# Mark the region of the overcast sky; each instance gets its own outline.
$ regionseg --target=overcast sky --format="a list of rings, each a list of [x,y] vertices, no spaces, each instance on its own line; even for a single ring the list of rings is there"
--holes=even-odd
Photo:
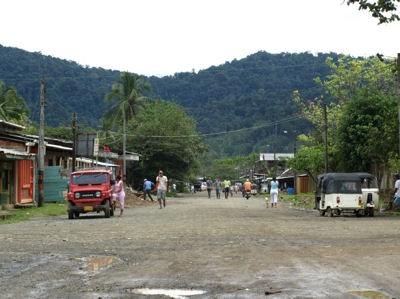
[[[219,65],[234,59],[240,59],[262,50],[270,53],[333,52],[348,54],[355,56],[367,56],[374,55],[378,52],[390,57],[395,57],[400,50],[400,22],[381,25],[365,11],[359,11],[355,5],[347,6],[343,0],[140,0],[2,0],[0,4],[1,13],[0,22],[0,45],[20,48],[29,51],[39,51],[47,55],[75,61],[79,64],[117,70],[134,72],[139,74],[160,76],[173,74],[179,72],[205,69],[213,65]]]

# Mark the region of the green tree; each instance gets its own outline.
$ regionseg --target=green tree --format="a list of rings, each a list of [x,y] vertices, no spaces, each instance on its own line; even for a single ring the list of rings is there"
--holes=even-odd
[[[141,113],[129,122],[128,127],[130,133],[127,140],[128,148],[141,154],[141,161],[128,171],[132,172],[136,183],[138,178],[152,178],[156,176],[158,170],[161,168],[170,179],[181,180],[186,180],[195,176],[200,169],[199,156],[205,149],[203,144],[195,129],[195,123],[193,119],[186,114],[183,108],[176,104],[160,100],[150,101],[142,107]]]
[[[6,121],[11,121],[20,124],[26,124],[28,117],[28,109],[25,102],[23,98],[18,94],[16,89],[12,87],[7,87],[0,79],[0,118]]]
[[[339,103],[343,103],[352,99],[352,97],[356,96],[361,88],[367,88],[370,90],[377,90],[388,95],[395,95],[396,91],[395,86],[395,74],[394,61],[389,60],[382,62],[376,57],[372,57],[364,59],[355,59],[349,56],[342,56],[336,61],[332,58],[328,57],[325,61],[331,72],[324,80],[318,77],[314,79],[324,90],[326,95],[334,98]]]
[[[371,171],[368,167],[369,163],[378,162],[379,159],[375,158],[371,161],[371,156],[359,156],[353,159],[354,164],[347,164],[348,158],[345,153],[349,153],[350,147],[356,144],[349,145],[344,137],[343,132],[346,127],[341,122],[346,118],[342,115],[348,105],[351,110],[354,104],[353,100],[359,103],[359,97],[371,97],[377,99],[392,99],[395,95],[395,80],[391,61],[385,62],[381,62],[378,58],[354,59],[348,56],[344,56],[339,58],[336,62],[329,57],[326,62],[331,72],[325,79],[317,78],[315,80],[325,91],[324,97],[334,99],[327,107],[328,125],[328,136],[329,170],[338,170],[361,169]],[[314,146],[318,148],[323,148],[324,141],[323,134],[324,122],[322,106],[322,97],[312,100],[305,101],[300,98],[299,92],[294,91],[294,100],[300,107],[301,115],[313,124],[315,129],[308,137],[308,141]],[[375,118],[387,118],[387,113],[382,109],[377,108]],[[380,152],[378,149],[375,154],[381,156],[380,161],[388,161],[387,152]],[[362,151],[372,153],[364,147],[366,139],[356,147]],[[387,144],[393,144],[390,135],[385,134],[379,138],[390,138],[383,141]],[[392,109],[396,107],[390,101],[386,100],[381,102],[388,106],[387,109]],[[358,116],[360,117],[368,111],[360,109]],[[375,137],[368,135],[371,139],[368,144],[375,142]],[[384,129],[391,131],[390,127]],[[363,157],[367,160],[359,160]],[[353,117],[357,115],[355,111]]]
[[[346,105],[340,123],[338,145],[339,143],[339,153],[340,168],[349,171],[365,171],[377,173],[375,166],[383,165],[387,165],[392,153],[396,151],[398,143],[397,124],[397,107],[395,97],[389,97],[376,90],[361,89],[358,94]]]
[[[106,103],[112,103],[112,105],[106,112],[104,116],[104,121],[112,127],[123,125],[123,121],[128,121],[136,115],[138,111],[138,107],[145,102],[149,98],[144,96],[145,93],[150,91],[150,85],[143,80],[140,76],[126,72],[124,72],[118,81],[112,85],[111,92],[108,93],[105,98]]]
[[[123,139],[123,155],[125,158],[126,146],[126,123],[137,114],[138,106],[142,104],[148,98],[142,95],[145,92],[150,91],[150,86],[146,83],[143,80],[140,76],[126,72],[124,72],[116,83],[112,85],[112,91],[106,95],[105,101],[109,103],[116,100],[109,110],[106,112],[104,117],[105,123],[110,125],[111,128],[122,123]],[[124,158],[123,165],[123,174],[126,175],[126,162]]]
[[[347,0],[348,5],[357,3],[359,6],[359,10],[369,10],[373,17],[378,19],[380,24],[384,23],[388,23],[400,20],[399,14],[396,14],[397,10],[396,2],[399,4],[400,0],[380,0],[376,1],[360,0]]]
[[[291,159],[288,159],[287,164],[289,167],[298,172],[304,172],[308,174],[308,176],[312,178],[315,183],[316,181],[316,175],[320,173],[324,172],[324,148],[320,144],[316,146],[302,146],[296,153],[295,157]]]

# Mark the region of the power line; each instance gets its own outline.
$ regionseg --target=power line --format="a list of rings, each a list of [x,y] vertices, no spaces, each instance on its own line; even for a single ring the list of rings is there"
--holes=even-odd
[[[245,128],[238,129],[229,131],[223,131],[212,133],[197,134],[185,135],[145,135],[127,134],[127,136],[132,137],[155,138],[183,138],[206,137],[215,136],[234,133],[252,130],[274,126],[278,124],[280,124],[293,121],[302,118],[302,117],[298,115],[295,115],[279,121],[277,121],[271,122],[263,125]],[[99,138],[102,140],[110,139],[115,137],[106,137],[104,138]],[[121,135],[121,133],[115,132],[111,132],[116,135]]]

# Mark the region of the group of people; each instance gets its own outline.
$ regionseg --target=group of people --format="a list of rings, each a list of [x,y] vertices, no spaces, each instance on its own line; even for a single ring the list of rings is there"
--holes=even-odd
[[[144,179],[143,189],[144,193],[144,200],[146,200],[146,195],[148,195],[151,201],[154,201],[151,192],[155,187],[157,190],[157,199],[159,203],[161,209],[166,207],[166,195],[168,184],[168,178],[164,175],[162,170],[160,170],[156,179],[156,184],[155,184],[149,180]],[[119,217],[123,216],[124,209],[125,205],[125,199],[124,184],[121,176],[119,174],[116,181],[112,180],[111,182],[112,198],[112,208],[114,207],[116,202],[119,202],[120,213]]]
[[[217,178],[214,184],[210,177],[207,181],[206,180],[207,186],[208,198],[211,198],[211,193],[213,186],[215,186],[216,196],[217,200],[221,198],[221,192],[225,193],[224,194],[224,198],[228,200],[229,194],[232,198],[234,190],[234,187],[228,177],[223,181],[218,180]]]
[[[152,181],[145,179],[143,184],[144,200],[148,196],[152,202],[154,201],[151,193],[154,188],[157,190],[157,199],[161,209],[166,207],[166,195],[168,187],[168,178],[164,174],[162,170],[160,170],[155,180],[155,185]],[[217,200],[221,198],[221,193],[224,192],[224,198],[227,199],[233,196],[235,186],[231,182],[228,176],[225,180],[221,181],[218,178],[214,183],[210,177],[206,181],[207,190],[208,194],[208,198],[211,198],[211,193],[214,187],[215,188]],[[116,181],[111,181],[112,189],[112,201],[114,206],[117,200],[119,203],[121,217],[123,215],[125,204],[125,195],[122,177],[119,174]],[[270,200],[266,197],[267,209],[269,206],[269,200],[271,203],[271,207],[277,207],[279,188],[279,183],[274,176],[270,184]],[[251,192],[252,184],[248,178],[245,183],[241,186],[242,196],[245,197],[245,192]],[[399,180],[397,191],[400,187],[400,178]],[[400,193],[399,195],[399,201],[400,199]],[[191,188],[193,188],[192,184]]]
[[[168,187],[168,180],[167,176],[165,176],[162,170],[160,170],[155,180],[156,181],[155,185],[152,181],[145,179],[144,180],[143,188],[144,196],[144,200],[146,200],[146,196],[148,195],[151,201],[154,201],[152,197],[151,192],[155,187],[157,191],[157,199],[159,203],[161,209],[166,207],[166,195]]]
[[[228,177],[223,181],[219,181],[218,177],[214,183],[211,178],[206,179],[206,184],[207,188],[208,198],[211,198],[211,194],[214,187],[215,189],[217,199],[220,199],[221,193],[222,191],[226,200],[229,196],[229,194],[232,198],[235,186],[231,182]],[[275,176],[270,183],[270,199],[266,198],[267,208],[269,207],[269,202],[271,202],[271,207],[277,207],[278,196],[279,190],[279,183]],[[242,192],[242,196],[245,197],[247,192],[251,192],[252,188],[252,184],[248,178],[240,187]],[[193,184],[191,187],[193,193]]]

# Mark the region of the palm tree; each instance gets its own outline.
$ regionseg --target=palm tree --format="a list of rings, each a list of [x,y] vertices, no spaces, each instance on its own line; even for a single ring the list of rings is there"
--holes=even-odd
[[[144,82],[140,76],[126,72],[124,72],[116,83],[112,85],[112,89],[110,93],[107,94],[105,100],[107,104],[115,100],[117,100],[105,114],[104,118],[109,121],[112,127],[120,125],[122,119],[123,137],[123,175],[126,175],[126,161],[125,157],[126,151],[126,123],[136,115],[138,106],[150,98],[143,96],[143,93],[150,91],[150,85]]]
[[[28,108],[23,98],[17,93],[16,89],[11,87],[7,87],[1,80],[0,83],[0,118],[7,121],[11,120],[20,123],[25,123],[28,112]]]

